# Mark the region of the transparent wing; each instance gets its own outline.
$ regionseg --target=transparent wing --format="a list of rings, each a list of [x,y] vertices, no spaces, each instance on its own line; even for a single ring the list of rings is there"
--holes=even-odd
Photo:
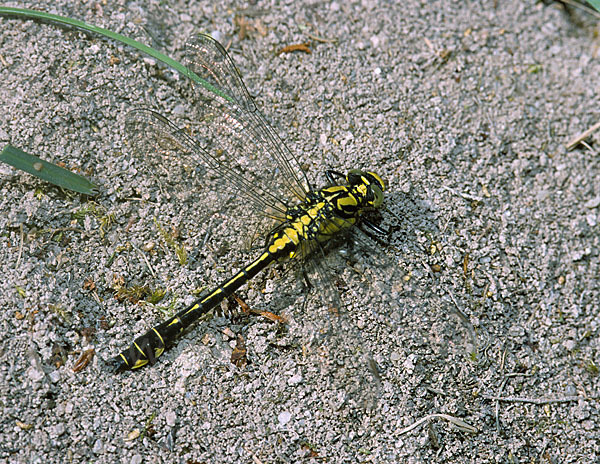
[[[193,137],[177,126],[159,113],[149,109],[136,109],[127,114],[126,127],[131,136],[130,140],[135,155],[139,157],[144,168],[154,172],[157,180],[179,176],[179,181],[182,186],[188,185],[193,191],[191,179],[205,177],[204,181],[198,179],[197,186],[208,186],[218,192],[220,191],[241,196],[250,200],[257,213],[279,218],[285,217],[286,204],[268,190],[261,188],[256,178],[249,179],[248,173],[243,168],[244,163],[243,150],[237,169],[227,166],[231,164],[229,152],[217,147],[228,146],[230,150],[239,151],[244,148],[231,146],[232,142],[227,140],[217,141],[201,137]],[[226,138],[229,130],[235,131],[235,127],[231,128],[221,127],[222,137]],[[226,124],[235,126],[237,121],[231,120]],[[252,144],[252,139],[247,139],[245,146]],[[225,121],[211,123],[223,125]]]
[[[303,200],[306,193],[311,188],[308,180],[298,161],[260,113],[244,84],[237,68],[223,47],[209,35],[197,35],[187,41],[185,59],[187,68],[209,84],[205,86],[192,79],[194,87],[203,103],[199,106],[198,110],[207,123],[199,120],[202,137],[215,144],[215,147],[230,154],[226,159],[231,160],[231,156],[238,160],[243,160],[245,171],[254,176],[252,180],[258,189],[272,193],[281,200]]]
[[[205,188],[215,191],[221,204],[235,205],[230,210],[246,211],[250,208],[259,216],[280,219],[284,217],[288,205],[303,199],[310,186],[305,174],[297,160],[257,109],[242,80],[239,72],[230,57],[220,44],[209,36],[201,35],[191,38],[186,47],[186,60],[192,82],[199,97],[192,129],[184,131],[160,114],[148,109],[137,109],[127,115],[126,125],[134,146],[134,153],[146,164],[156,164],[161,171],[170,170],[169,166],[185,165],[190,173],[205,177],[206,182],[198,182]],[[257,226],[257,231],[265,231],[273,225],[260,222]],[[160,152],[169,154],[168,158],[156,152],[161,148],[166,148]],[[150,161],[143,158],[157,158]]]
[[[386,318],[372,312],[371,305],[358,304],[352,301],[364,299],[366,287],[371,294],[365,300],[373,303],[392,292],[378,292],[387,282],[390,286],[401,285],[401,273],[384,251],[358,228],[350,226],[346,233],[323,246],[315,242],[304,242],[302,251],[304,270],[312,289],[308,304],[292,306],[286,309],[291,332],[302,336],[303,344],[304,368],[308,377],[316,378],[324,400],[336,408],[347,406],[367,411],[376,407],[381,391],[381,385],[377,365],[371,353],[372,349],[362,332],[366,332],[367,338],[374,339],[370,334],[377,326],[368,322]],[[385,283],[381,282],[376,290],[370,289],[376,277],[385,276]],[[340,245],[350,243],[353,251],[342,254]],[[355,258],[364,265],[348,266]],[[340,298],[340,290],[347,294]],[[360,292],[362,298],[356,298]]]

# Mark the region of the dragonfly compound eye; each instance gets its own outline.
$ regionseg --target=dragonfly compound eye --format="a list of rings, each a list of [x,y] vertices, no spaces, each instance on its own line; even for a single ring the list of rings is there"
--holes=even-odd
[[[371,201],[371,205],[376,208],[380,208],[383,203],[384,198],[385,184],[381,177],[375,173],[371,172],[367,172],[363,174],[363,178],[368,181],[368,183],[373,194],[373,200]]]
[[[368,171],[364,171],[356,169],[348,172],[347,177],[348,183],[352,186],[363,186],[366,192],[366,196],[365,198],[368,205],[378,209],[381,206],[384,198],[383,193],[385,189],[385,184],[381,177],[375,173]]]

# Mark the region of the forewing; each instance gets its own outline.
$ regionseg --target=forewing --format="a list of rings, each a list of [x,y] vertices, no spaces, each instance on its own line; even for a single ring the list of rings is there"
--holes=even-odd
[[[202,135],[217,142],[221,149],[238,159],[244,158],[244,167],[252,177],[257,189],[272,193],[283,201],[297,201],[303,199],[310,186],[306,176],[298,161],[257,108],[242,80],[239,71],[223,47],[209,35],[198,35],[189,39],[186,45],[186,65],[190,71],[210,85],[203,85],[193,78],[192,81],[200,99],[199,113],[209,120],[209,124],[203,124]]]

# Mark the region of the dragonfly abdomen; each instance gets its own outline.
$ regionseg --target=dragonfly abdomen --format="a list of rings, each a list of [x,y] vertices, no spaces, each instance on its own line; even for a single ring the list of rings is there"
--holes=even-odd
[[[273,262],[277,260],[278,256],[266,250],[262,255],[240,271],[234,276],[219,286],[207,296],[195,302],[172,317],[154,327],[133,341],[129,348],[114,357],[111,363],[111,368],[118,373],[129,369],[137,369],[149,363],[153,364],[169,345],[173,344],[178,336],[201,317],[211,311],[227,297],[233,293]]]
[[[119,372],[130,369],[137,369],[148,364],[153,364],[169,345],[173,344],[178,336],[201,317],[211,311],[227,297],[231,295],[274,261],[283,260],[294,257],[300,242],[307,239],[306,226],[316,220],[305,215],[293,221],[284,223],[272,236],[263,254],[231,278],[217,287],[209,294],[165,321],[155,326],[147,332],[134,340],[128,348],[112,359],[111,367],[114,371]]]

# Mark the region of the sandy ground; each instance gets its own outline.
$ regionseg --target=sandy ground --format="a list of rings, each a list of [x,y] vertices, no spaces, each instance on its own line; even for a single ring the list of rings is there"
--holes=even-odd
[[[228,3],[217,7],[215,2],[66,2],[61,0],[27,5],[79,19],[134,37],[180,59],[187,38],[197,32],[209,32],[228,46],[258,104],[318,185],[325,169],[369,168],[389,181],[384,219],[394,232],[386,241],[336,257],[347,265],[328,282],[344,303],[339,313],[355,328],[323,338],[323,352],[338,359],[322,367],[291,326],[279,326],[261,317],[210,318],[187,333],[155,366],[117,375],[106,372],[104,362],[161,319],[169,308],[187,304],[205,287],[228,276],[255,255],[238,236],[254,223],[248,211],[216,200],[207,180],[192,186],[184,171],[178,178],[187,195],[165,202],[142,196],[141,171],[131,164],[124,115],[135,106],[153,106],[184,124],[192,124],[194,103],[185,80],[123,45],[53,25],[15,19],[0,18],[0,100],[5,108],[0,123],[0,139],[86,176],[101,188],[92,199],[64,191],[4,165],[0,166],[1,247],[0,339],[0,463],[86,462],[117,463],[240,463],[353,462],[600,463],[600,273],[599,269],[600,173],[597,133],[570,152],[564,144],[598,121],[599,31],[594,19],[535,1],[277,2]],[[318,321],[320,292],[306,300],[301,279],[287,265],[268,270],[239,295],[252,307],[295,316]],[[378,366],[379,380],[362,379],[351,367],[351,354],[337,347],[369,349]],[[118,287],[166,289],[165,299],[156,305],[114,298]],[[239,368],[230,362],[238,335],[245,339],[247,363]],[[96,356],[81,371],[72,370],[82,353],[93,348]],[[187,264],[180,264],[166,236],[188,252]],[[311,52],[277,53],[282,47],[306,42]],[[376,390],[377,406],[368,409],[359,399]]]

